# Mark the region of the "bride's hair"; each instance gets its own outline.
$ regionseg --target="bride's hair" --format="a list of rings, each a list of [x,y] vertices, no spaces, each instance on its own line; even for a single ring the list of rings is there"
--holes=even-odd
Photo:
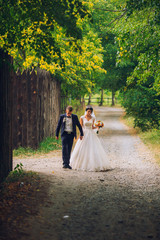
[[[93,111],[93,110],[92,106],[87,106],[85,111],[90,110],[91,110],[92,113]]]

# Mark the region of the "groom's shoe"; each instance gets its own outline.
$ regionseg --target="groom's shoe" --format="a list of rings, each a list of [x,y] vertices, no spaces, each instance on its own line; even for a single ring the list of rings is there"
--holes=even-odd
[[[69,164],[67,167],[68,169],[72,169],[72,168]]]
[[[69,168],[67,169],[71,169],[73,168],[69,165],[63,165],[64,170],[65,169]]]
[[[67,169],[69,167],[67,165],[63,165],[63,168]]]

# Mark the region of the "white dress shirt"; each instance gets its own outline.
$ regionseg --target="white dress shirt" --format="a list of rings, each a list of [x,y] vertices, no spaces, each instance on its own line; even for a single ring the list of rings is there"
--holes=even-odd
[[[68,118],[67,116],[66,118],[65,127],[65,131],[68,132],[73,132],[72,119],[72,117]]]

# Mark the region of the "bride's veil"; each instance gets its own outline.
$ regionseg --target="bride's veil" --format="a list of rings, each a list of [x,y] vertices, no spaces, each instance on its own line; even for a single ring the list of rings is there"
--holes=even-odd
[[[91,115],[94,119],[96,123],[96,117],[94,111],[94,109],[91,114]],[[88,106],[85,108],[92,108],[93,110],[92,106]],[[84,117],[86,115],[86,111],[85,110]]]
[[[96,121],[96,116],[95,115],[93,110],[91,115]],[[87,112],[85,110],[84,116],[85,116]]]

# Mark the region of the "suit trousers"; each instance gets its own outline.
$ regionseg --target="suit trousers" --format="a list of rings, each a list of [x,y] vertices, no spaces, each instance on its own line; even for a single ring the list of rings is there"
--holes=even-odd
[[[68,134],[67,132],[64,132],[61,137],[62,143],[62,152],[63,166],[68,166],[70,162],[70,157],[73,143],[74,135],[73,133]]]

